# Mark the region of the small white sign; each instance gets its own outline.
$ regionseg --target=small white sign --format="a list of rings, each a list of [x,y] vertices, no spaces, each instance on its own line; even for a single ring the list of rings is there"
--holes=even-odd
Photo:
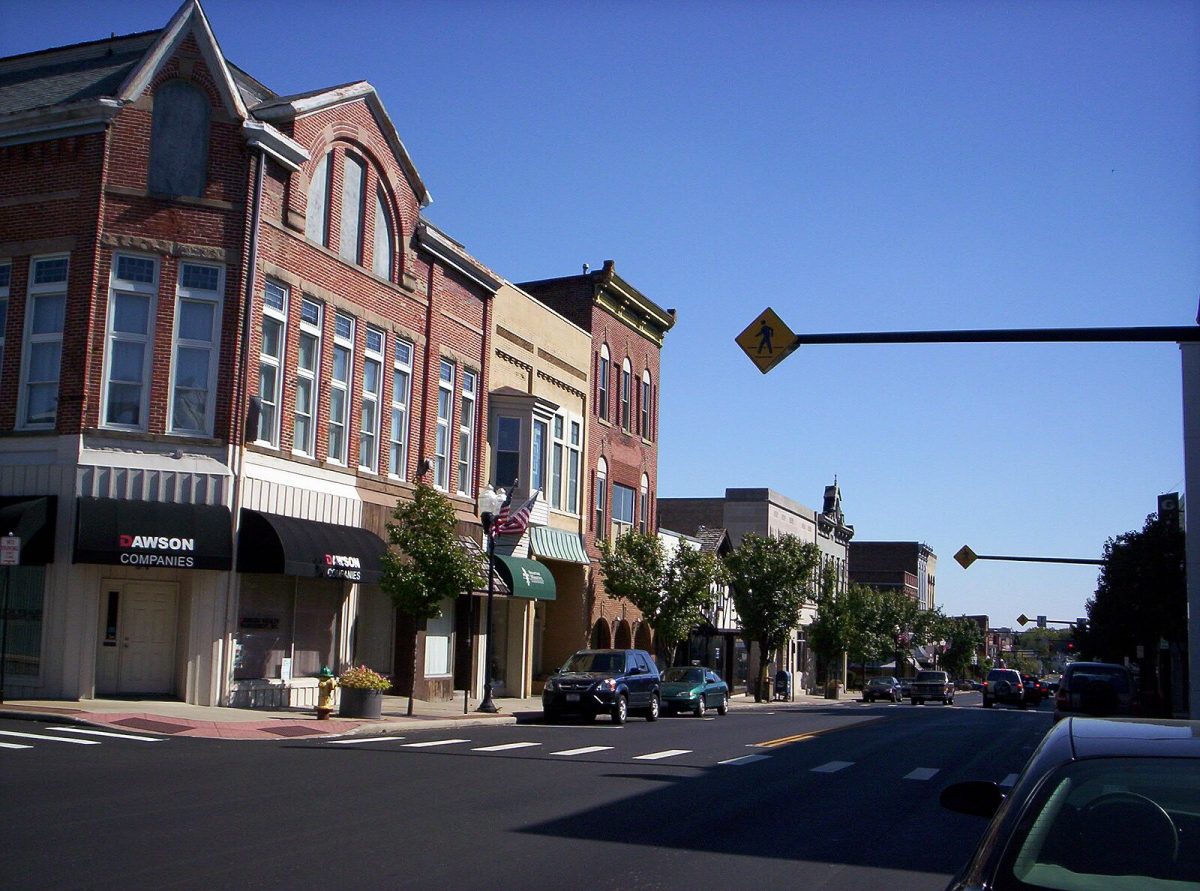
[[[20,557],[21,539],[17,536],[4,536],[0,538],[0,565],[7,566],[15,566],[20,565]]]
[[[281,659],[280,674],[281,680],[285,682],[291,682],[293,669],[292,667],[293,661],[291,657],[284,657]]]

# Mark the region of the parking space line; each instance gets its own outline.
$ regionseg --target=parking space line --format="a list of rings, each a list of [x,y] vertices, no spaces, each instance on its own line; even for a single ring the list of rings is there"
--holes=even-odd
[[[919,780],[928,780],[940,772],[940,769],[934,768],[916,768],[908,774],[904,776],[904,779]]]
[[[0,742],[0,748],[11,749],[29,749],[33,748],[33,746],[21,744],[9,743]]]
[[[610,750],[614,747],[608,746],[589,746],[580,748],[560,751],[550,753],[551,755],[566,756],[570,756],[594,753],[602,751]]]
[[[534,742],[517,742],[513,743],[503,744],[473,748],[472,751],[485,752],[497,752],[532,747],[536,747],[543,744]]]
[[[689,753],[693,750],[682,750],[674,749],[672,750],[666,750],[659,752],[636,756],[633,760],[659,760]]]

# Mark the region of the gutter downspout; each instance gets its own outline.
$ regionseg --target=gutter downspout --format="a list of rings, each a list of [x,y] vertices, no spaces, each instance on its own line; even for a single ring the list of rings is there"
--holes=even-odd
[[[245,281],[239,357],[235,379],[235,412],[232,427],[235,438],[231,445],[230,462],[233,473],[231,500],[232,563],[228,579],[225,622],[218,688],[218,704],[227,707],[231,704],[234,638],[240,592],[240,578],[237,571],[239,551],[239,526],[244,487],[245,446],[248,403],[247,389],[251,319],[255,287],[262,199],[267,154],[260,147],[257,157],[247,253],[244,265]]]

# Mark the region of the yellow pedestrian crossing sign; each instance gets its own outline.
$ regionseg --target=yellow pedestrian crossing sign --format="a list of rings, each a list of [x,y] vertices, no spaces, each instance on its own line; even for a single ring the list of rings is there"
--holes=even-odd
[[[764,375],[790,354],[796,348],[795,335],[770,307],[755,317],[754,321],[734,340]]]

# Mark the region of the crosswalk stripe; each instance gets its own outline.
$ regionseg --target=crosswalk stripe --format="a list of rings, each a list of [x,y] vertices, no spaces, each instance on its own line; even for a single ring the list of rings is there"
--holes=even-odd
[[[11,749],[28,749],[33,748],[33,746],[21,744],[9,743],[0,742],[0,748]]]
[[[60,732],[81,734],[127,740],[150,742],[159,742],[166,740],[161,737],[152,737],[137,735],[96,730],[88,728],[72,727],[55,727],[50,729]]]
[[[941,771],[940,769],[934,768],[916,768],[904,777],[904,779],[919,780],[928,780]]]
[[[503,744],[484,747],[473,748],[472,751],[487,752],[494,752],[511,750],[530,747],[535,747],[543,744],[535,742],[516,742],[514,743]]]
[[[329,744],[348,745],[386,741],[393,741],[403,739],[403,736],[385,736],[381,737],[361,738],[344,739],[328,740]]]
[[[52,741],[62,743],[85,745],[99,745],[99,742],[94,740],[81,740],[59,737],[10,731],[0,731],[0,735],[19,738]]]
[[[438,740],[404,744],[407,747],[412,747],[419,748],[441,746],[465,743],[471,742],[469,739],[447,739],[443,740]]]
[[[740,766],[763,760],[768,760],[770,756],[762,754],[752,754],[718,762],[719,765]]]
[[[634,760],[659,760],[689,753],[693,750],[680,750],[674,749],[672,750],[666,750],[659,752],[636,756]]]
[[[609,750],[613,748],[612,746],[590,746],[581,748],[559,751],[550,753],[551,755],[566,756],[570,756],[586,754]]]
[[[832,761],[811,769],[811,772],[831,773],[839,771],[847,767],[852,766],[854,762]]]

